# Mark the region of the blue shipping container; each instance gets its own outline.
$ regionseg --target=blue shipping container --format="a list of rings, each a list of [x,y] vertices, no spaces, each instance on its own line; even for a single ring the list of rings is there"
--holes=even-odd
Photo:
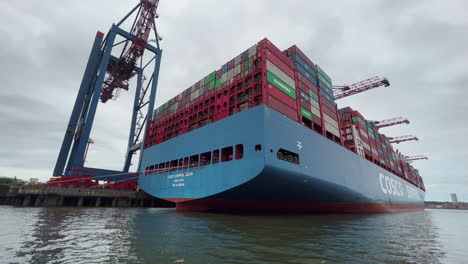
[[[296,62],[300,64],[303,68],[309,72],[313,73],[313,76],[316,77],[316,75],[314,67],[306,62],[297,54],[292,54],[290,57],[290,59],[294,62]]]
[[[305,78],[311,82],[312,84],[317,85],[317,81],[315,77],[313,76],[303,68],[300,64],[296,63],[295,64],[296,68],[298,72],[302,74]]]

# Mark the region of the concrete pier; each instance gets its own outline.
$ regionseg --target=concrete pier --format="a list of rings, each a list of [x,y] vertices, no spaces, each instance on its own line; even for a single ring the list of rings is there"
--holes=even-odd
[[[75,188],[53,187],[48,187],[40,185],[25,185],[23,186],[10,186],[1,190],[0,195],[0,204],[6,205],[23,206],[47,206],[51,207],[58,206],[113,207],[163,207],[167,208],[176,206],[170,202],[153,197],[142,191],[136,191],[118,190],[91,188]]]

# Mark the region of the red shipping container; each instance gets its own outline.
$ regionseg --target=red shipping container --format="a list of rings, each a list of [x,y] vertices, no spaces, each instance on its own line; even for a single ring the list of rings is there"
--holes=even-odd
[[[313,92],[317,94],[318,97],[319,93],[317,86],[314,85],[302,76],[302,74],[298,73],[298,75],[299,75],[307,81],[307,83],[305,83],[301,81],[298,79],[297,82],[297,86],[303,90],[310,90],[315,91]]]
[[[322,126],[322,122],[321,118],[313,114],[312,115],[312,120],[314,123],[320,125],[318,126]]]
[[[372,157],[372,158],[376,160],[380,163],[380,159],[378,155],[375,155],[373,152]]]
[[[286,74],[293,79],[294,79],[294,72],[293,68],[288,67],[288,65],[284,63],[272,53],[268,50],[266,50],[265,53],[265,58],[275,65],[277,67]]]
[[[326,114],[336,121],[338,122],[338,117],[337,113],[332,111],[326,107],[322,104],[322,100],[323,101],[327,99],[321,98],[320,102],[321,112],[325,113]]]
[[[337,110],[337,106],[336,106],[332,104],[327,100],[326,99],[321,97],[320,101],[321,105],[322,106],[326,107],[329,110],[335,113],[339,112]]]
[[[293,109],[297,109],[297,104],[296,100],[292,98],[288,95],[283,92],[271,84],[269,82],[267,85],[267,94],[271,95],[275,97],[281,101],[282,103],[287,105],[291,108]]]
[[[234,68],[235,64],[234,59],[232,59],[232,60],[228,62],[228,71]]]
[[[274,45],[266,38],[265,38],[258,43],[257,47],[257,51],[260,51],[266,49],[270,51],[278,58],[286,64],[289,68],[294,69],[294,65],[292,61]]]
[[[285,104],[271,95],[269,95],[268,98],[268,106],[274,109],[291,118],[296,121],[298,121],[296,108],[294,109]]]
[[[371,151],[368,151],[365,147],[364,149],[364,153],[369,156],[371,157],[372,155]]]
[[[310,103],[305,101],[304,101],[301,97],[300,102],[301,107],[303,107],[309,111],[310,111],[311,107]]]
[[[241,64],[241,72],[244,72],[248,70],[248,61],[243,61]]]

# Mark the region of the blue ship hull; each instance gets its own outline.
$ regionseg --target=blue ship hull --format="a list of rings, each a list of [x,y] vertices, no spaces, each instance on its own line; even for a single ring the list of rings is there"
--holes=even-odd
[[[149,166],[239,144],[243,145],[243,158],[203,166],[170,171],[151,175],[142,174],[139,178],[139,187],[155,197],[177,202],[177,210],[230,210],[253,211],[355,213],[412,211],[423,209],[425,192],[419,188],[348,150],[267,106],[261,105],[226,118],[146,149],[143,153],[141,165],[142,170]],[[277,152],[281,148],[298,154],[300,163],[296,164],[277,158]],[[261,151],[255,148],[261,144]]]

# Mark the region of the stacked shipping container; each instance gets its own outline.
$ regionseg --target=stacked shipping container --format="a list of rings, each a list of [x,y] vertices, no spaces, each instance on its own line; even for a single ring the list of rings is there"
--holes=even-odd
[[[341,144],[338,111],[332,95],[331,84],[331,78],[300,51],[297,47],[293,46],[283,53],[268,40],[264,39],[224,65],[218,70],[211,73],[154,111],[153,120],[149,120],[147,135],[145,141],[145,147],[151,146],[236,113],[261,104],[267,105],[292,119],[302,123],[317,132],[336,142]]]
[[[149,147],[247,109],[263,104],[268,106],[335,142],[342,145],[368,160],[417,185],[422,185],[422,180],[417,171],[405,161],[401,155],[394,152],[386,136],[379,133],[372,122],[367,121],[360,113],[349,108],[338,109],[333,97],[332,80],[319,66],[315,64],[295,45],[282,52],[267,39],[264,39],[190,87],[155,110],[152,119],[148,121],[145,148]]]
[[[312,62],[298,47],[294,45],[283,52],[290,58],[293,63],[295,68],[295,77],[298,88],[298,106],[302,123],[338,143],[341,143],[341,139],[339,125],[339,119],[337,106],[334,100],[332,86],[332,80],[320,67]]]
[[[358,112],[349,107],[339,109],[340,117],[340,125],[345,147],[372,162],[379,166],[424,189],[422,179],[419,175],[418,171],[411,166],[399,152],[394,151],[388,139],[384,134],[380,134],[373,122],[367,120]]]

